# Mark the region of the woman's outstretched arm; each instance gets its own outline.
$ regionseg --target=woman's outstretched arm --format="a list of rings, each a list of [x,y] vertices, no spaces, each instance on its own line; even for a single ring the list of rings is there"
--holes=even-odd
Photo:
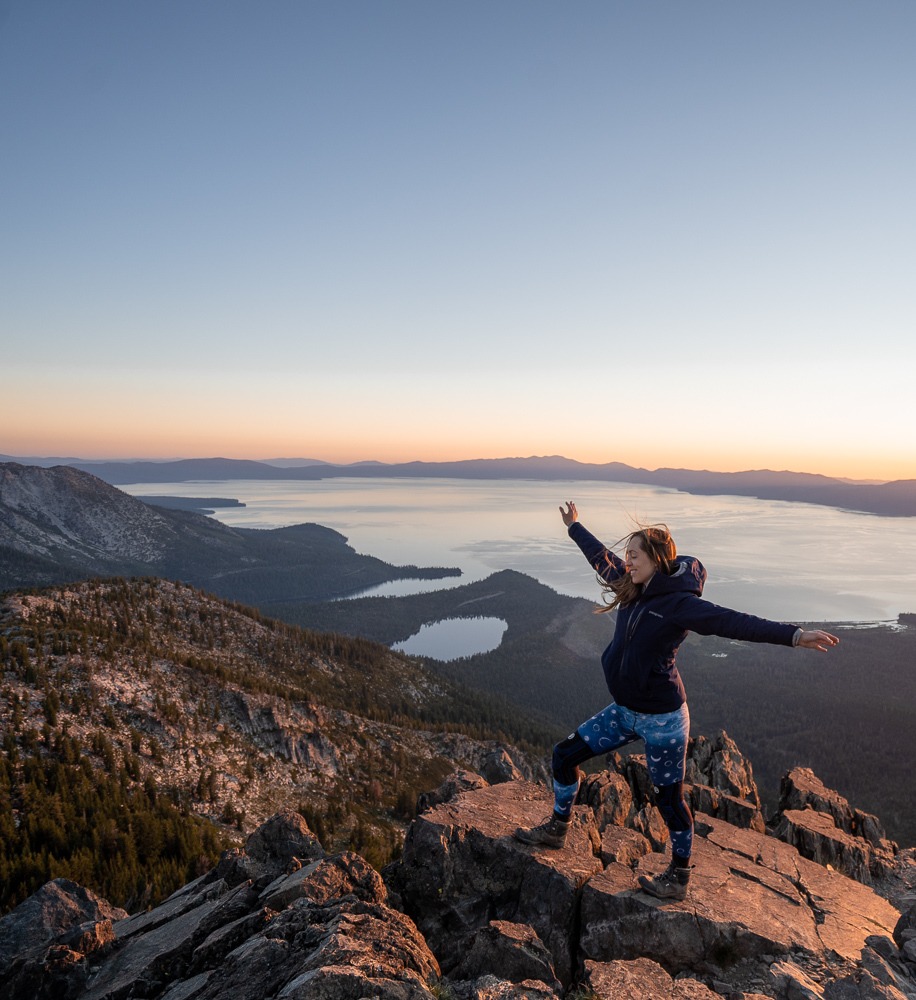
[[[803,647],[825,652],[840,642],[837,637],[822,630],[805,630],[795,625],[768,620],[714,604],[694,595],[686,595],[678,604],[671,618],[683,628],[704,635],[717,635],[724,638]]]
[[[623,576],[626,571],[624,561],[592,535],[578,520],[579,515],[575,503],[568,500],[565,508],[561,505],[559,509],[564,524],[567,528],[570,536],[577,544],[589,563],[602,579],[609,583]]]

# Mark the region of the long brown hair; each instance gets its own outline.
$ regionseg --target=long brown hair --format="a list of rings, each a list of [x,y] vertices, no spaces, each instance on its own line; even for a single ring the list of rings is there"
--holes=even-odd
[[[627,550],[635,543],[650,556],[656,567],[656,571],[668,575],[672,571],[677,553],[676,546],[667,525],[662,523],[654,525],[641,526],[624,540],[615,544],[615,549],[625,540]],[[606,613],[634,602],[641,591],[640,586],[634,584],[629,573],[627,573],[610,583],[599,577],[604,591],[605,606],[597,609],[597,613]]]

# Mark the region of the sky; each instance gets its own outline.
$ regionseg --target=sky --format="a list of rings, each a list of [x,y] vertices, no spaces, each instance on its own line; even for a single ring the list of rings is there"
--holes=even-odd
[[[94,458],[305,457],[337,462],[434,460],[560,454],[582,461],[732,470],[766,468],[875,479],[916,478],[916,296],[916,59],[916,5],[909,0],[780,0],[737,4],[708,0],[549,0],[326,0],[0,0],[0,454]]]

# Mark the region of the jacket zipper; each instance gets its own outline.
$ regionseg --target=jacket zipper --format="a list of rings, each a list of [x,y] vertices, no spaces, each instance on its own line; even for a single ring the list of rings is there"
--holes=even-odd
[[[644,605],[638,611],[634,618],[628,624],[621,659],[621,677],[625,677],[629,675],[629,671],[626,669],[628,660],[629,645],[637,627],[645,610]]]

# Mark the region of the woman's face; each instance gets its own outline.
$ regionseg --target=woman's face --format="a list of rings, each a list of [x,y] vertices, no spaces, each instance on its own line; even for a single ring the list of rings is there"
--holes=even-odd
[[[656,571],[657,567],[650,555],[643,549],[641,540],[637,537],[631,537],[628,542],[625,557],[626,568],[633,582],[638,585],[643,585],[649,581]]]

